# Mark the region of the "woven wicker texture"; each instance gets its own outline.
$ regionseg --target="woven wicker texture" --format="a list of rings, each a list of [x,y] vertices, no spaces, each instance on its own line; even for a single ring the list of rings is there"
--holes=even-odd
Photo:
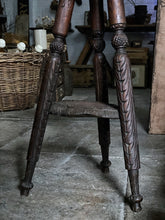
[[[35,53],[30,53],[27,52],[23,53],[0,53],[0,111],[13,110],[22,110],[33,107],[36,101],[37,96],[40,83],[40,69],[43,58],[43,54]]]

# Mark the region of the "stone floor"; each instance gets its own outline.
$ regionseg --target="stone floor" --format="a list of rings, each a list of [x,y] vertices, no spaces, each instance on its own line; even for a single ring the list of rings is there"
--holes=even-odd
[[[158,220],[165,219],[165,135],[150,135],[147,133],[149,114],[150,94],[150,90],[144,89],[134,90],[137,118],[141,157],[140,184],[141,193],[144,198],[142,205],[143,209],[140,213],[133,213],[125,202],[125,198],[130,192],[130,188],[128,180],[127,173],[124,168],[124,164],[119,120],[111,120],[111,134],[110,159],[112,163],[109,174],[104,174],[98,169],[97,165],[101,159],[97,135],[97,126],[96,119],[92,118],[61,118],[50,115],[45,135],[41,156],[36,168],[33,180],[34,186],[30,193],[29,197],[20,196],[19,189],[20,180],[23,178],[26,164],[26,154],[28,146],[34,114],[34,109],[22,111],[15,111],[0,113],[0,175],[0,220],[54,220],[58,219],[89,220],[121,220],[125,219],[129,220],[136,219]],[[94,96],[93,89],[75,89],[72,98],[82,100],[88,99],[93,100]],[[112,88],[109,92],[111,102],[116,103],[115,91]]]

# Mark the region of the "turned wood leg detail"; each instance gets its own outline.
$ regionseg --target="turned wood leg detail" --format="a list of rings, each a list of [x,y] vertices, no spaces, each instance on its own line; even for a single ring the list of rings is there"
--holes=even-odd
[[[58,80],[58,76],[63,68],[62,62],[62,58],[64,50],[65,39],[69,26],[72,12],[74,3],[74,0],[64,0],[66,1],[61,1],[57,12],[55,24],[53,30],[55,37],[54,41],[50,45],[51,54],[48,62],[46,68],[46,72],[44,73],[44,77],[42,81],[42,84],[40,92],[39,99],[35,115],[31,137],[29,145],[28,153],[27,158],[27,165],[24,179],[21,185],[21,194],[27,196],[31,188],[33,187],[32,180],[33,175],[36,163],[38,161],[40,152],[47,123],[49,113],[53,98],[54,91],[56,91],[57,84]]]
[[[21,194],[26,195],[28,195],[29,191],[32,187],[32,182],[31,182],[35,167],[37,161],[38,161],[41,148],[45,131],[47,123],[49,112],[53,98],[54,91],[56,90],[57,76],[60,72],[62,68],[61,65],[62,65],[61,60],[61,55],[58,47],[58,52],[51,54],[51,56],[47,65],[46,72],[43,79],[40,94],[35,116],[32,132],[29,147],[27,158],[27,166],[24,180],[23,181],[21,187]],[[51,47],[56,50],[57,46],[61,45],[61,53],[64,46],[64,43],[62,38],[56,38]]]
[[[105,58],[103,54],[101,53],[95,53],[94,60],[94,68],[96,80],[96,100],[103,103],[108,104],[108,93],[107,80],[105,66]],[[111,162],[109,160],[109,155],[110,135],[110,120],[107,118],[98,118],[97,120],[98,124],[98,128],[99,142],[100,146],[101,146],[102,160],[100,164],[103,172],[107,172],[109,171],[109,167],[111,164]]]
[[[132,194],[129,198],[129,200],[131,207],[134,212],[138,212],[142,210],[141,206],[141,202],[143,199],[143,198],[139,193],[139,170],[128,170],[128,173],[130,181],[131,188]]]
[[[127,55],[125,49],[128,45],[128,41],[127,37],[123,32],[126,23],[125,19],[124,10],[124,5],[122,0],[108,0],[108,6],[110,19],[110,23],[115,32],[112,41],[112,46],[116,49],[116,53],[114,59],[114,71],[116,79],[116,84],[117,94],[119,106],[119,111],[121,126],[124,154],[125,162],[125,166],[128,171],[130,181],[131,185],[132,196],[130,198],[131,205],[133,210],[137,212],[141,210],[140,202],[142,201],[142,197],[139,193],[139,181],[138,177],[140,165],[139,150],[137,134],[136,122],[134,105],[132,87],[131,76],[130,63]]]
[[[105,43],[103,39],[104,35],[104,15],[103,4],[103,0],[90,0],[90,9],[92,20],[92,31],[93,47],[95,52],[94,59],[94,69],[96,80],[96,100],[103,103],[108,104],[108,89],[106,71],[106,60],[103,51],[105,47]],[[110,124],[109,119],[99,118],[98,119],[98,124],[99,142],[101,149],[102,155],[101,168],[103,172],[107,172],[109,171],[109,167],[111,163],[109,160],[109,156],[110,134]]]

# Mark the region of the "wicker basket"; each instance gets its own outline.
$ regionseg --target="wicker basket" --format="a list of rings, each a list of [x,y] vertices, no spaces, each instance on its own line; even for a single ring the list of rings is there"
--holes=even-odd
[[[43,54],[35,53],[30,53],[27,52],[23,53],[0,53],[0,111],[13,110],[22,110],[33,107],[36,101],[37,96],[40,83],[40,68],[43,58]]]

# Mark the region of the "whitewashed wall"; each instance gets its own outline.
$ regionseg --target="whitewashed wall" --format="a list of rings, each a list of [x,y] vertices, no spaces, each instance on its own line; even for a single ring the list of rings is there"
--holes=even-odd
[[[17,14],[17,0],[1,0],[2,5],[4,8],[4,14],[8,15],[7,16],[7,31],[10,32],[14,32],[15,23],[15,19]]]
[[[80,7],[75,4],[74,10],[72,18],[72,28],[74,29],[74,33],[69,33],[67,39],[69,58],[73,64],[75,63],[85,43],[86,37],[75,29],[75,25],[83,25],[84,23],[84,12],[89,10],[89,2],[88,0],[84,0],[82,5]],[[52,0],[29,0],[30,14],[30,27],[35,27],[35,22],[36,18],[41,17],[48,15],[50,17],[54,16],[54,12],[50,10],[50,5]],[[153,39],[153,34],[151,33],[133,33],[128,35],[130,41],[133,40],[143,40],[143,46],[149,46],[152,50],[152,46],[148,45],[148,42]],[[154,10],[154,5],[156,5],[157,1],[158,0],[135,0],[135,3],[139,5],[140,4],[147,4],[148,6],[148,13],[154,14],[153,15],[151,21],[152,22],[150,23],[155,22],[156,13]],[[114,52],[110,42],[112,35],[112,33],[105,33],[105,38],[106,44],[105,55],[107,55],[109,62],[110,60],[111,63]],[[125,0],[125,6],[126,16],[132,14],[134,14],[134,7],[127,1],[129,0]],[[108,1],[104,0],[104,8],[107,13],[107,2]]]
[[[156,11],[154,10],[154,6],[157,5],[157,0],[134,0],[135,4],[138,5],[147,5],[148,13],[152,14],[151,23],[154,23],[156,18]],[[129,0],[124,0],[125,3],[126,15],[135,14],[131,12],[134,12],[133,4],[132,6],[129,2]]]

